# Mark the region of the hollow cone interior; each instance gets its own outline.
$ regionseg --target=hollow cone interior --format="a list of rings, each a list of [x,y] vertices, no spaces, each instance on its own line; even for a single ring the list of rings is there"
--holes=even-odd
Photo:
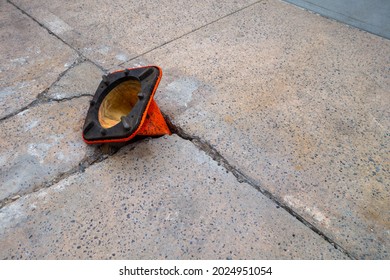
[[[138,100],[138,94],[141,89],[141,83],[137,80],[128,80],[121,83],[111,90],[104,99],[99,109],[98,116],[100,124],[103,128],[110,128],[114,126],[120,122],[122,116],[128,115]]]

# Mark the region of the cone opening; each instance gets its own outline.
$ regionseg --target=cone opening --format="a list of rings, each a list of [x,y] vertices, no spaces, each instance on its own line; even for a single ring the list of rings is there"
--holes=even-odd
[[[111,90],[106,96],[103,100],[99,108],[98,115],[98,119],[101,126],[106,129],[110,128],[121,122],[121,117],[126,116],[130,113],[133,108],[138,101],[138,94],[141,89],[141,81],[134,79],[130,79],[124,81],[120,83]]]

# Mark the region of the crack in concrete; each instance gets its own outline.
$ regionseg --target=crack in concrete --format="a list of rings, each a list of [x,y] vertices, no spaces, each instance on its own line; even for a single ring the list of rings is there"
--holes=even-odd
[[[64,102],[83,97],[93,97],[93,94],[88,94],[88,93],[76,95],[74,96],[62,98],[54,98],[46,97],[46,95],[52,87],[56,85],[70,70],[83,63],[87,61],[85,58],[79,56],[67,69],[60,73],[55,81],[44,90],[37,95],[37,98],[27,105],[1,118],[0,119],[0,123],[19,114],[29,109],[42,104],[46,104],[52,102]]]
[[[95,159],[92,159],[89,157],[84,158],[77,166],[65,172],[60,173],[51,180],[43,183],[40,185],[28,190],[22,191],[12,195],[12,197],[9,197],[4,199],[0,201],[0,209],[1,209],[11,203],[16,201],[22,197],[39,191],[43,189],[48,188],[54,185],[60,181],[69,177],[74,174],[83,170],[87,167],[90,161],[92,165],[95,161],[98,161],[98,157],[91,156]]]
[[[5,121],[29,109],[39,105],[46,104],[53,102],[63,102],[68,101],[79,98],[88,96],[89,97],[93,97],[93,95],[91,94],[80,94],[80,95],[64,98],[59,99],[51,98],[38,98],[36,99],[26,106],[23,107],[4,117],[0,119],[0,122]],[[42,93],[46,93],[48,89],[47,89]]]
[[[29,190],[19,192],[11,196],[0,201],[0,210],[7,205],[16,201],[22,197],[40,191],[40,190],[49,188],[61,181],[68,178],[73,175],[80,173],[84,173],[86,169],[98,163],[102,162],[118,152],[123,146],[130,144],[130,142],[115,146],[106,144],[97,146],[97,147],[93,154],[85,156],[76,166],[67,171],[60,173],[52,179],[41,184]]]
[[[190,135],[181,128],[173,124],[167,116],[165,116],[171,131],[182,139],[191,141],[200,150],[204,152],[220,165],[233,174],[240,183],[244,182],[250,185],[275,203],[277,206],[282,208],[315,233],[317,234],[336,249],[340,251],[348,257],[352,259],[357,259],[353,255],[311,223],[291,208],[282,202],[270,192],[262,187],[253,179],[232,165],[213,147],[205,141],[202,141],[199,137]],[[61,74],[54,83],[38,95],[37,99],[21,109],[0,119],[0,122],[16,115],[36,105],[54,101],[59,102],[68,101],[77,98],[93,95],[89,94],[85,94],[61,99],[45,98],[44,96],[48,91],[54,85],[71,69],[82,62],[87,61],[91,63],[104,72],[108,72],[103,67],[86,57],[77,49],[58,36],[32,16],[19,7],[11,1],[7,0],[8,3],[12,5],[22,13],[31,19],[53,36],[76,52],[80,58]],[[28,192],[15,194],[11,197],[0,201],[0,209],[24,196],[52,186],[61,181],[69,177],[78,173],[83,173],[88,168],[107,159],[109,157],[101,150],[96,152],[91,156],[86,156],[77,166],[66,172],[60,174],[53,179],[33,189]],[[192,30],[180,36],[174,38],[141,54],[140,54],[118,65],[122,66],[127,63],[186,36],[210,25],[232,15],[249,8],[261,2],[260,0],[232,12],[206,24]],[[130,142],[120,147],[115,148],[109,155],[115,155],[122,147],[134,142]]]
[[[102,66],[91,60],[87,57],[82,54],[79,50],[68,43],[63,39],[53,32],[43,24],[31,15],[18,6],[10,0],[7,0],[7,2],[13,6],[23,14],[25,15],[35,22],[41,27],[45,29],[49,34],[53,36],[57,39],[61,41],[62,43],[66,45],[78,54],[79,57],[81,57],[86,61],[90,62],[102,71],[106,73],[108,70],[103,68]]]
[[[58,99],[48,98],[45,97],[46,93],[61,80],[63,76],[67,73],[73,68],[86,61],[84,59],[80,59],[80,57],[78,57],[68,68],[58,75],[57,79],[50,85],[44,90],[37,95],[37,98],[27,105],[1,118],[0,117],[0,122],[4,121],[20,113],[38,105],[48,103],[54,101],[62,101],[62,99]],[[69,98],[64,98],[65,101],[65,99],[70,100],[76,98],[82,97],[82,95],[78,95],[80,96],[76,96]]]
[[[227,14],[219,18],[205,24],[192,30],[172,39],[165,42],[151,49],[146,51],[141,54],[135,56],[120,64],[119,65],[119,66],[124,67],[123,65],[130,62],[131,61],[141,57],[153,51],[171,43],[188,35],[208,26],[217,22],[225,18],[235,14],[251,7],[259,3],[263,2],[263,0],[259,0],[246,6]]]
[[[239,183],[247,183],[265,196],[272,201],[279,207],[282,208],[311,230],[333,246],[333,247],[341,252],[351,259],[358,259],[353,254],[349,252],[334,240],[326,235],[322,230],[318,228],[307,220],[293,209],[281,201],[274,195],[259,184],[252,178],[237,168],[233,166],[219,153],[217,149],[205,141],[201,140],[199,137],[191,135],[187,133],[180,127],[172,123],[172,122],[168,116],[164,115],[171,132],[177,135],[181,138],[185,140],[189,140],[202,151],[204,152],[220,165],[222,165],[225,169],[233,174],[236,178]]]
[[[10,0],[7,0],[8,3],[13,6],[23,14],[32,20],[47,31],[51,35],[69,47],[77,53],[78,57],[66,70],[59,74],[56,80],[47,88],[38,94],[37,98],[27,105],[1,118],[0,119],[0,123],[20,113],[38,105],[48,103],[53,101],[57,102],[68,101],[73,99],[82,97],[87,96],[94,96],[91,94],[83,94],[76,96],[58,99],[54,98],[46,98],[45,95],[54,85],[56,85],[67,72],[76,66],[84,62],[89,62],[105,73],[109,71],[98,64],[86,57],[81,52],[54,33],[35,18],[29,14]]]
[[[341,252],[351,259],[358,259],[345,249],[339,244],[314,225],[308,221],[293,209],[282,202],[275,196],[272,193],[265,189],[254,180],[232,165],[213,147],[208,143],[200,139],[199,137],[188,134],[183,129],[176,125],[174,125],[168,116],[164,115],[171,132],[184,140],[191,141],[199,150],[204,152],[213,160],[223,167],[229,172],[233,174],[239,183],[247,183],[276,204],[276,206],[282,208],[299,221],[330,244],[337,250]],[[61,173],[53,179],[29,191],[13,194],[13,196],[0,201],[0,209],[11,203],[15,202],[23,196],[28,195],[53,186],[62,180],[69,178],[69,177],[78,173],[83,173],[88,168],[107,159],[118,152],[123,147],[135,142],[131,141],[125,143],[114,145],[105,144],[98,147],[101,149],[97,151],[91,156],[86,156],[77,166],[66,172]]]
[[[43,99],[46,101],[43,103],[52,102],[61,102],[68,101],[79,98],[84,97],[92,97],[95,95],[91,94],[85,93],[87,94],[80,94],[75,96],[60,98],[59,99],[55,98],[47,98]]]

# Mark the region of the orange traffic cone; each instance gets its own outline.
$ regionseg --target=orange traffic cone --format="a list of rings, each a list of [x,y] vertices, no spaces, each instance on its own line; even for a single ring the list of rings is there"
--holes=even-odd
[[[159,136],[171,133],[162,114],[154,100],[154,95],[161,79],[162,73],[161,68],[154,66],[148,66],[113,72],[105,76],[97,89],[89,108],[83,129],[83,138],[86,143],[91,144],[122,142],[128,141],[137,136]]]

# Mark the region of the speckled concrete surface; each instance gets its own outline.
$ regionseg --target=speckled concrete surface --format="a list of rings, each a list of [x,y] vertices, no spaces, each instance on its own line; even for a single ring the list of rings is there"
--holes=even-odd
[[[390,258],[390,181],[389,176],[390,78],[390,41],[315,15],[278,1],[265,1],[248,9],[242,11],[146,55],[145,59],[158,64],[166,71],[157,99],[163,111],[188,134],[198,137],[217,149],[231,165],[237,168],[259,185],[273,194],[282,202],[292,208],[359,258]]]
[[[1,41],[1,104],[5,104],[0,123],[0,257],[8,259],[79,258],[107,259],[112,258],[250,258],[311,259],[330,258],[389,259],[390,245],[389,135],[390,41],[324,18],[276,0],[236,2],[204,1],[188,4],[185,0],[176,5],[169,2],[159,9],[141,2],[126,6],[122,0],[109,5],[107,1],[50,1],[0,0],[2,16]],[[117,149],[104,146],[87,147],[81,140],[81,130],[89,101],[97,86],[103,69],[115,69],[156,63],[163,68],[164,75],[156,96],[157,102],[176,128],[178,135],[141,141],[125,147],[113,156]],[[122,64],[133,55],[137,58]]]
[[[107,69],[121,63],[183,35],[226,15],[257,1],[247,0],[236,1],[232,0],[224,1],[203,0],[189,3],[185,1],[129,1],[125,0],[107,1],[67,1],[65,10],[63,1],[59,0],[32,1],[24,0],[11,0],[17,5],[39,20],[43,25],[75,47],[90,59],[100,64]]]
[[[55,82],[58,76],[77,60],[77,54],[73,50],[49,34],[36,23],[29,19],[28,17],[4,0],[0,0],[0,46],[1,50],[0,61],[0,119],[16,112],[30,103],[42,92]]]
[[[86,169],[85,173],[76,174],[49,188],[25,197],[0,210],[0,218],[3,222],[0,232],[0,258],[47,259],[59,258],[72,259],[102,258],[107,259],[248,259],[269,258],[273,259],[308,258],[346,258],[344,255],[281,208],[247,184],[237,182],[236,178],[190,142],[174,136],[148,140],[124,148],[117,154],[104,161]]]
[[[54,100],[58,100],[69,99],[75,97],[86,95],[94,96],[93,95],[97,89],[97,85],[100,83],[103,73],[98,67],[87,61],[74,66],[74,67],[67,71],[60,80],[51,87],[44,95],[44,97]]]
[[[65,103],[57,102],[42,104],[24,111],[11,118],[1,122],[0,153],[0,200],[31,191],[48,183],[62,174],[78,166],[83,159],[93,154],[95,149],[86,145],[81,139],[81,130],[90,97],[82,97]]]

